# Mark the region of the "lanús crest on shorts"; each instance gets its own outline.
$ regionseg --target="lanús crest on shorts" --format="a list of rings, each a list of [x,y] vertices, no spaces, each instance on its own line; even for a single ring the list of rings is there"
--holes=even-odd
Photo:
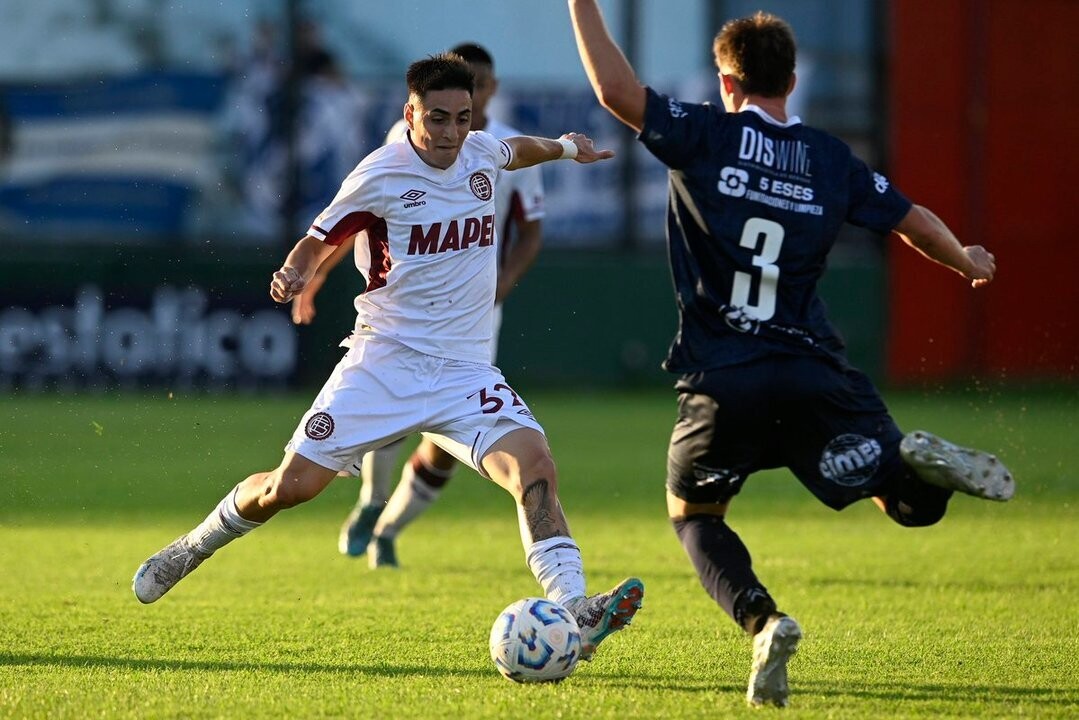
[[[307,437],[313,440],[323,440],[329,437],[333,433],[335,425],[332,416],[325,412],[317,412],[310,417],[306,422],[304,430]]]
[[[493,192],[493,186],[487,175],[481,172],[475,172],[470,177],[469,181],[470,189],[477,198],[483,201],[487,201],[491,199]]]

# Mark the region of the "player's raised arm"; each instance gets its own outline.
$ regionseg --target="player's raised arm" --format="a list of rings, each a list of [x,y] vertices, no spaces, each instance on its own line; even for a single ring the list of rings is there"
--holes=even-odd
[[[962,246],[958,240],[944,222],[928,209],[915,204],[896,227],[895,232],[909,245],[928,258],[954,270],[971,281],[972,287],[978,288],[991,282],[995,274],[996,267],[994,255],[981,246]]]
[[[579,53],[587,75],[599,102],[621,121],[639,133],[643,127],[646,102],[646,92],[623,54],[611,37],[605,25],[602,14],[595,0],[568,0]]]
[[[557,140],[530,136],[516,136],[502,141],[511,149],[512,157],[504,169],[511,170],[532,166],[545,162],[561,159],[572,159],[579,163],[586,164],[614,157],[614,152],[610,150],[595,150],[591,139],[584,135],[570,132],[565,134]]]

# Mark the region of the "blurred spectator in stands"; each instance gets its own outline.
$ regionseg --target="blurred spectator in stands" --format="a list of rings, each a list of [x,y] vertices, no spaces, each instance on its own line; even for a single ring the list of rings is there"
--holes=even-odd
[[[6,107],[2,89],[0,89],[0,167],[3,167],[13,148],[13,131],[11,119]]]
[[[361,123],[365,103],[363,97],[342,72],[333,53],[323,46],[316,26],[307,20],[298,28],[295,53],[298,88],[297,116],[294,123],[288,123],[287,81],[291,67],[272,24],[263,20],[257,24],[250,48],[233,69],[223,122],[228,175],[242,207],[237,232],[252,239],[264,240],[279,237],[283,227],[288,187],[289,128],[294,126],[298,167],[297,227],[287,229],[289,243],[293,232],[302,233],[314,216],[331,201],[341,178],[362,158]]]

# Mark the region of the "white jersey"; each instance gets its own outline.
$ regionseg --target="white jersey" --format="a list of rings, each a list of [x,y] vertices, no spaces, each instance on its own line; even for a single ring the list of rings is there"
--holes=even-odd
[[[356,298],[357,319],[354,333],[360,336],[373,335],[390,338],[424,354],[450,359],[489,364],[492,352],[494,299],[497,276],[498,251],[494,196],[496,177],[513,157],[508,145],[485,132],[470,132],[454,164],[445,170],[432,167],[420,158],[407,138],[371,152],[345,179],[335,199],[316,219],[307,233],[335,246],[358,231],[368,231],[356,241],[357,266],[366,281],[366,290]]]
[[[499,268],[503,265],[509,251],[513,237],[512,230],[514,222],[539,220],[545,216],[544,203],[545,197],[541,167],[537,165],[510,171],[501,171],[495,179],[495,213],[498,230],[499,246]],[[484,131],[500,139],[521,135],[521,132],[510,126],[489,118]],[[387,134],[385,144],[399,142],[406,137],[408,127],[405,119],[400,119]]]

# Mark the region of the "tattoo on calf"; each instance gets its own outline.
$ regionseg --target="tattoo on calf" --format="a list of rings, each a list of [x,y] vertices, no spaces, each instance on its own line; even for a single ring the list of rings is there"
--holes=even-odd
[[[528,529],[534,542],[560,536],[568,535],[569,530],[557,499],[550,491],[548,480],[542,478],[536,480],[524,490],[521,503],[523,508]]]

